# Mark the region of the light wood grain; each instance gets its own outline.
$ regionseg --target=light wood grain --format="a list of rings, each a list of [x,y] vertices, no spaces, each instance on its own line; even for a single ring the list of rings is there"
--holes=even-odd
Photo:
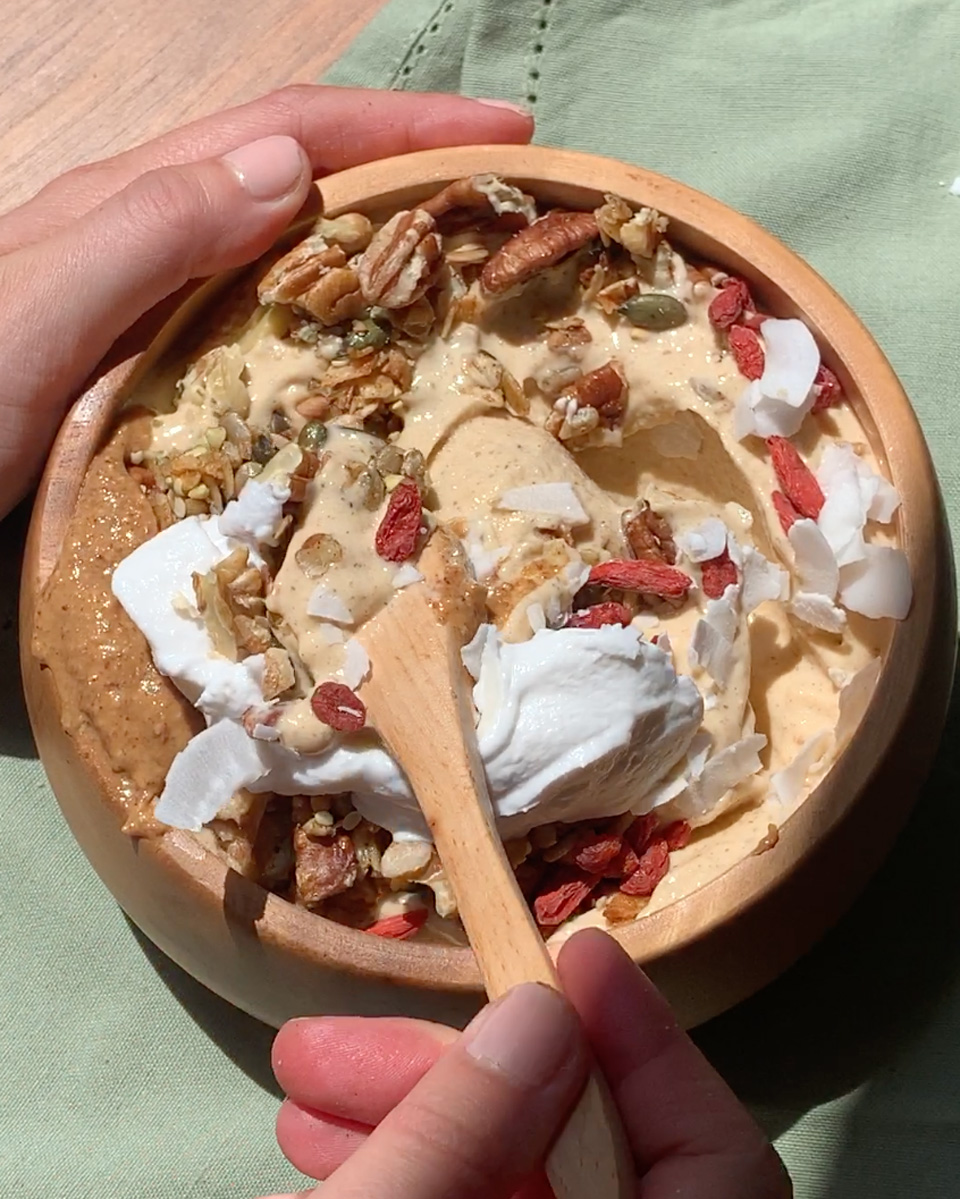
[[[385,0],[232,0],[228,6],[216,0],[93,0],[72,6],[60,0],[38,0],[30,5],[6,0],[0,6],[0,80],[0,161],[4,164],[0,211],[16,206],[65,169],[115,153],[201,115],[242,102],[292,82],[314,82],[382,6]]]
[[[554,964],[523,897],[497,831],[474,730],[474,715],[460,652],[482,617],[482,603],[474,603],[469,593],[476,591],[450,553],[444,530],[436,530],[418,561],[425,580],[401,590],[361,636],[374,667],[361,692],[374,726],[405,771],[427,821],[446,874],[457,897],[459,913],[478,962],[488,996],[494,1000],[524,981],[560,988]],[[557,1199],[626,1199],[636,1191],[635,1172],[618,1114],[602,1078],[595,1071],[547,1158],[547,1172]]]
[[[606,190],[667,213],[679,242],[748,279],[771,311],[803,317],[820,341],[826,362],[837,372],[903,501],[896,528],[916,585],[913,608],[891,638],[877,693],[849,746],[822,781],[782,825],[775,849],[746,857],[692,894],[614,932],[624,946],[658,983],[687,1027],[709,1018],[766,984],[807,950],[847,907],[879,864],[910,811],[939,739],[953,675],[956,611],[952,559],[936,477],[915,416],[892,369],[857,318],[813,270],[747,218],[680,184],[614,161],[544,148],[476,147],[424,152],[343,172],[321,183],[329,211],[404,207],[460,176],[486,170],[517,180],[547,203],[589,207]],[[481,1002],[481,977],[471,950],[438,944],[385,941],[330,922],[260,891],[180,832],[137,846],[120,831],[125,812],[108,787],[105,759],[66,734],[59,720],[55,678],[33,647],[33,613],[66,530],[79,477],[94,451],[103,413],[123,400],[126,375],[121,370],[80,401],[63,426],[36,503],[24,571],[20,612],[22,673],[34,735],[54,791],[81,847],[131,918],[169,955],[213,990],[270,1023],[316,1011],[395,1012],[461,1023]],[[155,342],[136,363],[148,370],[159,350]]]

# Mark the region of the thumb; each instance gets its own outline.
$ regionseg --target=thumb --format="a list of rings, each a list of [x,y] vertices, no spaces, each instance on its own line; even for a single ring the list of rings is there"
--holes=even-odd
[[[538,984],[523,984],[483,1010],[465,1032],[361,1146],[322,1186],[323,1199],[365,1199],[374,1193],[381,1199],[496,1199],[513,1194],[518,1184],[536,1170],[585,1083],[589,1059],[578,1019],[561,994]]]
[[[119,336],[148,310],[190,280],[239,266],[266,251],[301,207],[310,187],[311,169],[305,152],[292,137],[272,136],[244,145],[220,158],[151,170],[52,237],[0,259],[0,286],[10,301],[10,327],[5,329],[4,378],[0,386],[0,445],[22,447],[15,464],[20,475],[39,466],[67,402]]]

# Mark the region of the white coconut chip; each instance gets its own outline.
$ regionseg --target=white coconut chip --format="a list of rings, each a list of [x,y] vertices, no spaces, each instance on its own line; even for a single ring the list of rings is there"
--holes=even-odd
[[[535,633],[547,627],[546,613],[541,603],[536,602],[528,605],[526,609],[526,615],[531,630]]]
[[[726,588],[721,598],[708,600],[705,609],[705,615],[695,625],[688,649],[688,659],[692,665],[699,666],[707,672],[721,691],[726,688],[735,662],[733,647],[738,628],[739,585],[731,584]]]
[[[672,660],[673,656],[673,647],[668,633],[664,632],[657,637],[656,645],[659,650]]]
[[[771,775],[771,786],[774,793],[781,803],[792,804],[799,798],[803,791],[808,775],[820,765],[833,741],[833,734],[828,730],[821,730],[806,741],[790,764]]]
[[[168,771],[163,791],[156,805],[156,815],[159,820],[172,827],[196,831],[213,818],[238,790],[257,780],[265,770],[257,742],[251,738],[240,724],[230,720],[222,720],[195,735],[175,757]]]
[[[740,551],[741,589],[741,607],[744,615],[749,615],[763,603],[769,601],[785,600],[789,590],[789,577],[786,571],[770,561],[761,553],[752,546],[743,546]]]
[[[354,616],[342,599],[335,593],[319,584],[308,599],[307,608],[308,614],[333,623],[344,625],[352,625],[354,621]]]
[[[825,498],[817,523],[834,552],[840,567],[861,560],[865,557],[864,527],[868,519],[888,524],[899,506],[900,498],[896,490],[887,480],[877,473],[845,442],[826,446],[815,474]]]
[[[761,770],[762,766],[759,753],[767,745],[767,737],[755,732],[727,746],[706,760],[699,773],[691,778],[685,791],[677,802],[677,809],[689,817],[701,817],[713,810],[726,794]]]
[[[473,522],[468,528],[467,535],[461,542],[475,577],[479,581],[483,581],[491,577],[495,572],[500,561],[509,554],[508,548],[498,547],[491,550],[485,547],[483,541],[480,529],[477,523]]]
[[[401,589],[421,581],[424,577],[420,571],[411,563],[404,563],[394,574],[391,581],[395,588]]]
[[[290,489],[273,480],[263,484],[252,478],[244,486],[236,499],[230,501],[225,507],[217,522],[220,534],[254,547],[272,539],[283,516],[283,507],[291,495]]]
[[[721,555],[727,547],[728,539],[728,528],[719,518],[709,518],[700,524],[677,535],[676,540],[678,546],[691,562],[698,563],[713,559]]]
[[[524,512],[554,517],[572,527],[589,523],[590,518],[584,509],[573,486],[568,482],[533,484],[504,491],[495,505],[502,510]]]
[[[333,624],[325,622],[319,625],[315,631],[320,638],[329,645],[343,643],[346,636],[343,629]]]
[[[801,320],[792,319],[767,319],[760,325],[765,351],[764,372],[760,379],[749,382],[738,402],[734,416],[734,435],[741,440],[752,434],[765,438],[774,435],[791,436],[797,432],[816,399],[812,389],[820,363],[820,354],[810,330]]]
[[[370,671],[370,659],[363,645],[355,638],[348,638],[344,644],[344,661],[338,672],[343,683],[353,691],[366,679]]]
[[[799,591],[794,594],[789,606],[789,611],[801,621],[816,628],[835,634],[842,633],[847,623],[846,613],[834,603],[830,597],[824,594]]]
[[[479,678],[483,652],[488,639],[495,633],[495,626],[487,623],[480,625],[472,639],[461,650],[461,659],[465,668],[475,681]]]
[[[852,736],[865,713],[878,681],[882,662],[877,656],[859,670],[849,677],[838,696],[838,718],[835,736],[838,751],[844,747]]]
[[[907,616],[911,605],[913,592],[908,562],[905,553],[898,548],[866,544],[863,559],[842,567],[840,573],[840,602],[848,609],[873,619],[890,618],[901,620]]]
[[[793,524],[787,535],[794,552],[798,591],[824,596],[832,600],[836,595],[839,583],[839,568],[833,549],[816,522],[810,519],[800,519]]]

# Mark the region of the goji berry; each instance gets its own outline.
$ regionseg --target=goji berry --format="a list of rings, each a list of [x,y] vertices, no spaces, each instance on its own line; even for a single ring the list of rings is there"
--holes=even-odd
[[[584,628],[595,629],[605,625],[616,624],[626,626],[631,623],[632,615],[629,609],[624,604],[612,601],[597,604],[573,613],[566,619],[564,628]]]
[[[812,410],[818,413],[836,404],[843,398],[841,385],[835,374],[827,367],[821,363],[814,381],[813,388],[816,399]]]
[[[722,597],[727,586],[737,583],[739,578],[737,568],[730,558],[728,551],[725,547],[721,554],[714,558],[701,562],[701,583],[703,592],[708,598],[717,599]]]
[[[353,732],[362,729],[366,723],[366,712],[365,705],[351,689],[338,682],[329,681],[319,684],[311,696],[311,707],[317,718],[335,730],[342,732]]]
[[[680,819],[668,824],[662,831],[662,835],[667,844],[668,849],[672,852],[684,848],[689,843],[692,833],[691,825],[685,820]]]
[[[604,871],[604,878],[620,878],[628,876],[634,872],[639,865],[639,856],[630,845],[624,842],[620,852],[607,866]]]
[[[558,925],[575,912],[600,882],[600,875],[591,876],[573,866],[563,865],[552,873],[545,887],[534,901],[534,914],[538,925],[549,927]]]
[[[582,835],[566,857],[567,861],[590,874],[605,874],[607,866],[621,853],[623,845],[622,837],[613,833],[588,833]]]
[[[642,896],[650,896],[669,870],[669,851],[666,840],[659,836],[650,843],[641,855],[638,868],[620,884],[620,891],[627,895]]]
[[[641,592],[664,598],[684,598],[693,582],[686,574],[662,562],[646,559],[614,559],[594,566],[591,570],[587,580],[589,584],[613,587],[624,590]]]
[[[788,498],[781,491],[774,491],[771,496],[772,503],[778,517],[784,533],[788,533],[793,524],[800,518],[800,514]]]
[[[364,930],[367,933],[385,938],[402,940],[410,938],[422,927],[428,917],[428,911],[425,907],[408,910],[398,914],[383,918]]]
[[[629,827],[624,834],[625,839],[638,855],[642,854],[655,833],[659,822],[657,816],[652,812],[638,817]]]
[[[738,321],[744,310],[754,310],[754,304],[747,285],[740,279],[730,278],[721,285],[721,289],[708,306],[708,318],[715,328],[726,329]]]
[[[749,380],[759,379],[763,375],[765,363],[765,353],[757,333],[752,329],[742,325],[733,325],[728,330],[728,339],[731,351],[741,374]]]
[[[781,489],[801,516],[815,520],[819,515],[824,503],[824,497],[819,484],[809,467],[803,461],[793,444],[784,437],[772,436],[766,440]]]
[[[375,544],[377,555],[390,562],[403,562],[414,554],[420,537],[422,521],[422,502],[418,485],[411,479],[404,479],[391,492],[386,511],[376,533]]]

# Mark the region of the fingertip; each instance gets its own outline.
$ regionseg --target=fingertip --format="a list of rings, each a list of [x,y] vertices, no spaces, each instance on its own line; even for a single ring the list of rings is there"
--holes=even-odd
[[[312,1178],[324,1179],[341,1166],[366,1140],[371,1130],[370,1126],[346,1119],[311,1110],[288,1099],[284,1101],[277,1115],[275,1130],[278,1146],[289,1162],[297,1169]]]
[[[275,135],[255,140],[230,151],[219,160],[232,173],[248,197],[257,203],[278,204],[303,200],[312,175],[310,163],[305,150],[295,138],[284,135]]]

